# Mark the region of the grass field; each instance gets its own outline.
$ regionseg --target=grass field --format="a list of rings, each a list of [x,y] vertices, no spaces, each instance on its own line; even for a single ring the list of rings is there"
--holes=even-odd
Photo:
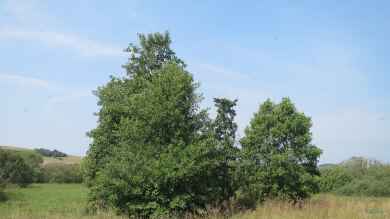
[[[245,219],[265,218],[268,219],[369,219],[390,218],[390,199],[382,198],[370,198],[348,197],[342,197],[331,195],[326,195],[322,194],[314,197],[305,203],[302,208],[293,207],[285,203],[275,202],[269,202],[260,207],[255,211],[237,215],[232,218],[236,219],[240,218]]]
[[[67,157],[59,158],[48,157],[44,157],[43,161],[43,165],[45,165],[51,163],[69,164],[78,164],[80,163],[82,158],[78,156],[76,156],[68,155]]]
[[[87,215],[85,211],[87,195],[87,188],[79,184],[34,184],[27,188],[17,188],[15,187],[6,189],[6,193],[8,200],[4,202],[0,202],[0,218],[5,219],[63,219],[67,218],[72,219],[81,218],[90,219],[116,218],[111,215],[105,215],[91,216]]]
[[[101,219],[110,218],[119,219],[120,217],[107,214],[103,214],[92,216],[86,214],[85,210],[87,194],[87,190],[84,186],[77,184],[35,184],[28,188],[9,188],[6,190],[9,200],[5,202],[0,202],[0,219],[7,219],[80,219]],[[231,217],[235,219],[241,218],[246,219],[264,218],[269,219],[345,219],[390,218],[390,199],[382,198],[363,198],[341,197],[330,195],[317,195],[307,202],[300,208],[294,207],[282,202],[268,202],[254,211],[237,214]],[[208,218],[224,218],[217,215]]]

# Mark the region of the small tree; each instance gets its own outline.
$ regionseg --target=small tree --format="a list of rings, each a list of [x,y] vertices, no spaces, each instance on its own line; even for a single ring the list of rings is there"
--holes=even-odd
[[[234,163],[236,160],[239,149],[235,147],[235,141],[237,128],[237,124],[233,121],[236,115],[234,108],[237,104],[237,100],[233,101],[225,98],[214,98],[215,107],[217,108],[217,115],[213,123],[213,128],[215,137],[218,142],[217,148],[223,156],[221,158],[221,168],[219,174],[216,178],[220,178],[222,183],[221,185],[221,193],[220,197],[221,201],[225,201],[230,199],[234,194],[235,190],[234,185],[234,179],[233,177],[235,169]]]
[[[234,121],[234,119],[236,115],[234,108],[237,104],[237,100],[233,101],[225,98],[214,98],[215,106],[217,109],[217,114],[216,118],[214,122],[214,127],[216,138],[218,141],[222,142],[223,145],[227,147],[232,147],[234,146],[235,136],[237,129],[237,125]]]
[[[311,194],[318,191],[318,178],[319,172],[317,165],[321,150],[311,143],[312,139],[310,129],[312,125],[310,118],[297,111],[293,103],[288,98],[284,98],[281,103],[275,104],[269,100],[263,103],[245,131],[245,136],[241,140],[243,151],[241,167],[242,178],[245,182],[240,190],[243,197],[251,197],[252,200],[259,201],[269,198],[280,198],[295,201],[306,198]]]
[[[128,50],[131,55],[129,62],[125,66],[128,76],[124,78],[112,78],[110,82],[96,91],[101,109],[97,114],[99,118],[97,127],[88,134],[93,140],[83,167],[87,177],[87,183],[91,190],[90,197],[90,204],[94,207],[113,208],[122,213],[137,217],[156,217],[178,215],[188,212],[198,213],[209,205],[221,201],[221,191],[224,180],[217,177],[223,168],[225,153],[217,147],[220,143],[215,137],[210,120],[206,112],[199,109],[200,96],[196,91],[198,84],[194,82],[191,74],[185,70],[183,62],[177,58],[169,46],[170,42],[169,34],[140,35],[141,47],[131,46]]]

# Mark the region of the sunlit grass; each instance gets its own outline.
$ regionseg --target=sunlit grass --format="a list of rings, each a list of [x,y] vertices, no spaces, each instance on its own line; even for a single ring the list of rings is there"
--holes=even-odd
[[[390,218],[390,199],[382,198],[346,197],[342,197],[331,195],[318,195],[307,201],[300,207],[293,206],[283,202],[271,201],[267,202],[263,205],[258,207],[255,211],[242,213],[234,216],[233,218],[236,219],[240,218],[245,219],[265,218],[268,219],[352,219],[381,218]]]
[[[87,188],[79,184],[34,184],[27,188],[7,188],[6,193],[8,200],[5,202],[0,203],[0,218],[3,219],[14,219],[57,218],[92,218],[87,215],[85,210],[87,197]],[[104,215],[95,218],[105,218]],[[113,215],[105,215],[109,218]]]
[[[5,219],[104,219],[108,218],[119,219],[120,217],[109,213],[105,213],[96,215],[88,215],[85,210],[87,195],[87,190],[83,185],[77,184],[35,184],[27,188],[8,188],[6,193],[9,199],[5,202],[0,202],[0,218]],[[257,218],[272,219],[358,219],[366,219],[370,218],[381,219],[390,218],[390,199],[384,198],[343,197],[322,194],[315,196],[301,205],[300,207],[292,206],[288,203],[277,201],[269,201],[264,204],[259,206],[256,210],[238,213],[230,217],[233,219],[253,219]],[[208,218],[224,218],[223,216],[216,214]]]

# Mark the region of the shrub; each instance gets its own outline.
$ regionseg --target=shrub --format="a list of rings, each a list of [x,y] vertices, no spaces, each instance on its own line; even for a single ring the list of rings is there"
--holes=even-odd
[[[325,168],[320,171],[321,172],[320,183],[319,181],[320,187],[320,191],[323,192],[330,192],[338,189],[349,183],[353,180],[353,176],[352,173],[345,168],[340,166],[335,166],[333,167]]]
[[[27,164],[25,159],[18,153],[13,151],[7,150],[0,150],[0,178],[2,182],[1,184],[13,183],[18,185],[24,187],[33,182],[35,173],[33,167]]]
[[[341,187],[334,190],[337,193],[342,195],[359,196],[387,197],[390,197],[390,166],[386,165],[382,165],[380,166],[375,166],[367,169],[365,174],[358,177],[353,178],[350,182],[345,184]]]
[[[44,183],[80,183],[84,180],[82,180],[82,176],[79,164],[68,164],[52,163],[48,163],[50,164],[45,164],[41,169],[41,176],[39,180],[39,182]]]

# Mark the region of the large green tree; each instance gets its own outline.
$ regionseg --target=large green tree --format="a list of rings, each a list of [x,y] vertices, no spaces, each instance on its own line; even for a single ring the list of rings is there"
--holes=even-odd
[[[128,76],[124,78],[113,78],[104,86],[99,88],[96,94],[99,99],[100,110],[97,114],[99,118],[97,127],[88,134],[93,139],[84,166],[88,184],[91,190],[89,203],[93,206],[114,208],[123,213],[133,216],[144,217],[179,214],[189,211],[196,212],[200,209],[204,209],[208,205],[220,200],[222,179],[217,178],[224,156],[223,151],[217,149],[218,141],[215,137],[210,120],[206,112],[199,109],[200,95],[196,93],[197,85],[181,60],[177,58],[171,49],[169,34],[140,35],[140,47],[132,46],[128,50],[131,54],[130,60],[125,66]]]
[[[284,98],[278,105],[268,100],[263,103],[245,131],[245,137],[241,138],[241,143],[243,151],[241,169],[243,185],[241,189],[243,196],[256,201],[261,201],[268,198],[281,198],[296,201],[306,198],[311,194],[318,191],[318,178],[319,172],[317,166],[321,150],[312,144],[312,136],[310,130],[312,124],[310,118],[298,111],[292,102],[288,98]]]
[[[119,130],[122,118],[129,118],[134,115],[137,106],[133,107],[128,106],[132,100],[128,97],[135,97],[144,91],[146,84],[150,82],[153,71],[159,70],[166,63],[173,63],[183,67],[185,66],[184,62],[177,57],[170,46],[171,40],[168,32],[163,34],[155,33],[146,35],[142,34],[138,34],[140,45],[130,44],[126,51],[130,57],[127,63],[123,67],[126,71],[128,77],[121,78],[111,77],[111,80],[104,86],[100,87],[94,92],[98,99],[98,104],[101,108],[97,114],[98,118],[98,127],[87,134],[94,140],[88,152],[88,158],[84,163],[85,176],[87,184],[93,181],[97,173],[111,158],[113,151],[119,144]],[[140,133],[137,138],[145,138],[144,134]],[[142,127],[142,123],[138,121],[137,125]],[[149,122],[144,119],[144,123]]]

